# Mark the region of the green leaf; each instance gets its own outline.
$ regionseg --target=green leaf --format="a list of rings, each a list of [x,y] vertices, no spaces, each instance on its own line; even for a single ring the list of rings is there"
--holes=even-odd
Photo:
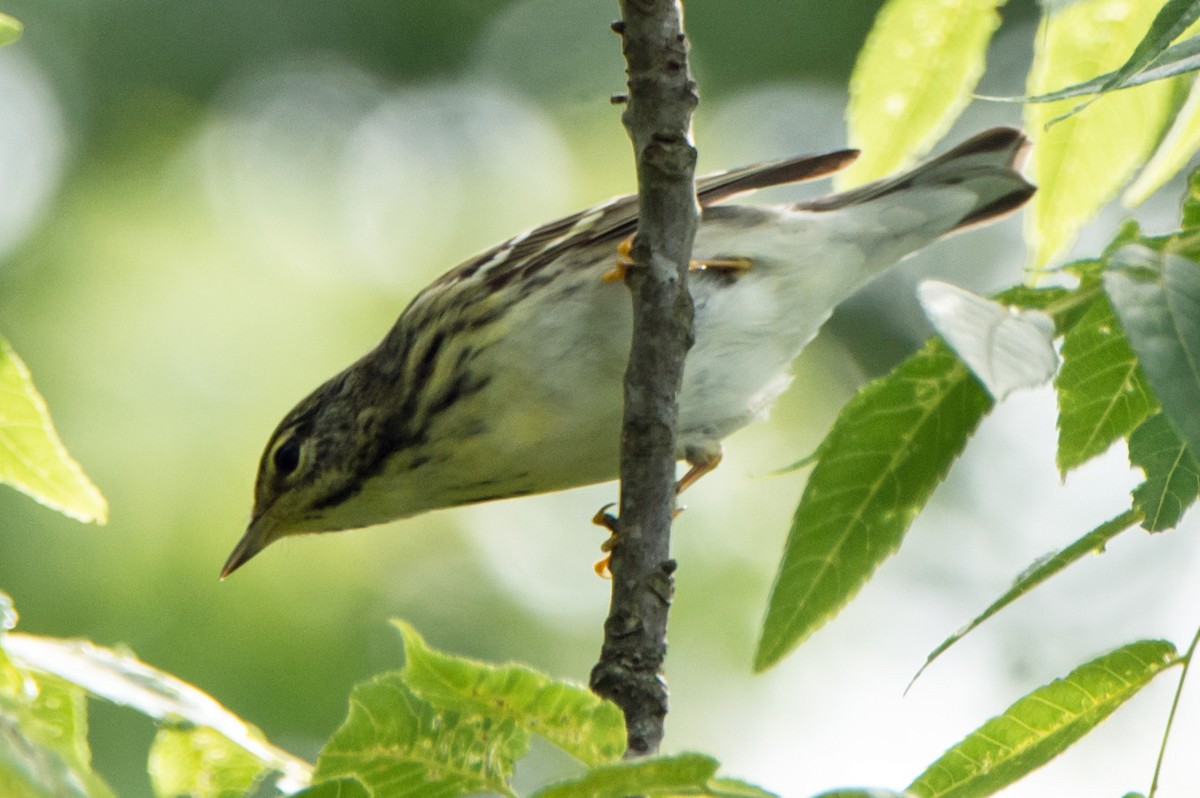
[[[624,798],[635,795],[651,798],[656,796],[695,795],[717,795],[709,787],[718,767],[717,761],[709,756],[693,753],[684,753],[679,755],[651,757],[598,766],[591,769],[581,776],[549,785],[535,792],[531,798]]]
[[[1061,350],[1063,363],[1055,382],[1059,407],[1057,465],[1062,474],[1103,453],[1117,440],[1125,437],[1146,418],[1157,410],[1157,401],[1146,383],[1135,355],[1107,299],[1098,293],[1078,322],[1065,333]]]
[[[710,795],[720,798],[779,798],[776,794],[755,785],[734,779],[726,778],[714,778],[707,783],[706,788]]]
[[[291,798],[372,798],[371,795],[358,779],[350,778],[336,780],[323,782],[293,794]]]
[[[1027,236],[1033,248],[1033,266],[1039,269],[1067,250],[1079,231],[1149,156],[1172,109],[1173,86],[1164,81],[1102,96],[1080,112],[1046,127],[1073,107],[1071,100],[1025,106],[1025,127],[1035,142],[1029,172],[1039,188],[1025,217]],[[1156,5],[1142,0],[1080,0],[1046,18],[1035,41],[1035,54],[1026,92],[1035,96],[1068,83],[1077,83],[1124,64],[1152,20]]]
[[[823,793],[813,798],[912,798],[911,793],[875,788],[844,788]]]
[[[185,722],[214,729],[293,783],[306,784],[310,780],[311,765],[269,744],[257,729],[250,726],[202,691],[166,673],[146,665],[131,654],[119,652],[81,640],[63,640],[24,634],[10,633],[0,636],[0,648],[22,669],[40,674],[51,674],[96,696],[134,709],[152,718],[169,723]]]
[[[1168,0],[1159,10],[1149,29],[1127,61],[1116,71],[1103,87],[1103,92],[1126,83],[1130,78],[1144,70],[1158,59],[1178,37],[1182,35],[1193,22],[1200,17],[1200,3],[1196,0]]]
[[[0,46],[16,41],[21,35],[23,31],[23,26],[21,22],[6,14],[0,13]]]
[[[1167,79],[1178,75],[1200,70],[1200,36],[1192,36],[1166,49],[1145,69],[1117,85],[1105,88],[1116,73],[1117,69],[1057,90],[1036,95],[1022,96],[989,96],[984,99],[1003,102],[1043,103],[1125,89]]]
[[[1018,577],[1012,586],[967,625],[947,638],[928,655],[925,662],[913,678],[914,683],[929,666],[949,648],[995,614],[1057,573],[1089,554],[1102,552],[1109,541],[1130,528],[1142,518],[1141,512],[1130,510],[1115,518],[1107,521],[1063,549],[1040,559]]]
[[[1186,509],[1200,496],[1200,469],[1166,417],[1160,413],[1148,419],[1134,431],[1129,440],[1129,458],[1133,466],[1142,468],[1145,474],[1145,481],[1133,491],[1134,506],[1142,515],[1144,529],[1153,532],[1175,528]]]
[[[920,798],[956,798],[990,795],[1045,764],[1091,730],[1165,668],[1178,662],[1174,646],[1164,641],[1138,641],[1101,656],[1073,670],[1069,675],[1039,688],[1011,705],[1003,714],[991,719],[938,759],[906,789]]]
[[[1181,226],[1185,232],[1200,227],[1200,169],[1196,169],[1189,174],[1187,191],[1181,204]]]
[[[54,429],[45,403],[34,387],[28,369],[5,339],[0,338],[0,482],[6,482],[40,502],[80,521],[106,523],[108,507],[103,497],[67,452]]]
[[[0,652],[0,796],[34,796],[111,798],[112,792],[91,768],[91,754],[87,741],[86,701],[82,690],[49,676],[31,674],[15,666]]]
[[[1141,204],[1186,166],[1200,147],[1200,80],[1195,80],[1183,105],[1176,115],[1166,134],[1149,161],[1122,197],[1126,206],[1135,207]],[[1200,56],[1196,57],[1196,68],[1200,70]],[[1200,48],[1200,37],[1196,38]]]
[[[853,597],[883,560],[896,551],[908,527],[965,446],[967,439],[993,403],[985,391],[941,341],[933,340],[888,375],[869,384],[845,406],[819,450],[820,455],[795,514],[771,596],[755,660],[756,671],[771,666],[836,613]]]
[[[1147,378],[1165,413],[1194,456],[1200,455],[1200,348],[1200,263],[1169,251],[1157,252],[1140,245],[1126,245],[1110,256],[1110,270],[1104,274],[1103,284]]]
[[[319,757],[314,777],[317,781],[349,777],[357,778],[373,795],[395,798],[448,798],[486,791],[513,796],[510,783],[515,760],[527,751],[530,736],[511,720],[498,721],[438,711],[419,697],[406,685],[403,672],[390,672],[357,685],[351,693],[349,717],[326,744]]]
[[[583,686],[552,680],[545,675],[521,665],[494,666],[466,658],[454,657],[431,649],[412,627],[401,621],[392,621],[404,637],[406,663],[403,673],[406,684],[423,699],[440,709],[512,721],[529,732],[538,734],[586,764],[592,765],[618,760],[627,748],[623,713],[615,704],[600,698]]]
[[[890,0],[879,13],[858,58],[850,83],[849,140],[863,151],[859,159],[835,178],[842,188],[890,174],[929,150],[946,132],[971,99],[971,93],[983,72],[988,44],[1000,21],[997,9],[1004,0]]]
[[[248,793],[267,771],[261,761],[213,729],[204,727],[182,728],[167,727],[159,730],[150,750],[148,769],[155,795],[164,798],[186,795],[190,798],[239,798]]]

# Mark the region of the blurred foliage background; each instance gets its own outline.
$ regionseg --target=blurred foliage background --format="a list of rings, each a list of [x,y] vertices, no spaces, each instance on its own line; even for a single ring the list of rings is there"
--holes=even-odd
[[[352,0],[332,5],[311,0],[8,0],[3,9],[26,24],[23,40],[0,51],[0,329],[29,365],[67,444],[112,504],[107,528],[82,527],[8,490],[0,491],[0,583],[21,610],[21,630],[130,646],[144,660],[199,685],[292,751],[310,758],[343,717],[351,684],[399,663],[400,642],[385,620],[403,616],[440,648],[491,660],[516,659],[584,682],[598,652],[609,586],[591,573],[604,533],[587,522],[598,506],[617,497],[615,485],[438,513],[376,530],[292,541],[273,548],[224,584],[216,574],[246,523],[255,466],[269,431],[296,400],[376,343],[415,291],[443,270],[515,231],[633,188],[632,157],[610,95],[624,89],[614,4],[580,0]],[[736,774],[788,795],[849,783],[903,784],[944,747],[1019,695],[1104,649],[1143,635],[1186,639],[1195,623],[1197,557],[1185,527],[1163,540],[1133,539],[1029,598],[966,641],[901,701],[903,688],[929,649],[993,599],[1029,562],[1114,513],[1095,500],[1135,484],[1121,451],[1059,483],[1053,462],[1053,398],[1048,390],[1017,396],[990,418],[899,554],[840,618],[769,675],[750,679],[749,658],[802,476],[763,477],[812,450],[840,405],[867,376],[883,371],[927,335],[911,289],[919,277],[937,275],[981,291],[1017,282],[1025,260],[1017,221],[951,239],[903,265],[847,305],[798,363],[796,383],[770,420],[730,439],[725,464],[690,495],[675,536],[680,569],[667,672],[674,692],[667,750],[704,749]],[[879,0],[696,2],[686,8],[702,102],[695,122],[703,170],[844,145],[845,83]],[[1147,781],[1171,685],[1160,683],[1060,761],[1006,793],[1046,796],[1063,784],[1110,792]],[[123,797],[149,794],[144,755],[154,729],[131,712],[99,705],[92,716],[96,764]],[[1029,0],[1008,5],[981,93],[1020,93],[1039,9]],[[1018,106],[975,104],[951,136],[1020,119]],[[518,780],[536,784],[561,763],[548,754],[531,758]],[[1177,756],[1164,781],[1196,779],[1200,767]],[[1149,229],[1175,209],[1153,201],[1138,213]],[[1184,714],[1178,740],[1200,733],[1196,711]]]

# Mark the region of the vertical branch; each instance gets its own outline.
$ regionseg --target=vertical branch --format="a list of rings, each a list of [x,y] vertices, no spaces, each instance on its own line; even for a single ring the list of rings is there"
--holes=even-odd
[[[688,43],[684,32],[680,0],[619,0],[623,19],[613,27],[622,35],[630,96],[622,119],[636,151],[640,220],[626,279],[633,300],[633,338],[626,376],[620,467],[621,490],[617,540],[610,563],[614,585],[601,656],[591,675],[592,689],[620,705],[626,717],[629,757],[657,752],[667,709],[667,689],[660,672],[665,655],[667,617],[673,589],[669,539],[675,504],[676,417],[685,356],[692,343],[692,305],[686,282],[692,244],[699,221],[694,185],[695,150],[690,139],[690,118],[698,98],[687,64]]]

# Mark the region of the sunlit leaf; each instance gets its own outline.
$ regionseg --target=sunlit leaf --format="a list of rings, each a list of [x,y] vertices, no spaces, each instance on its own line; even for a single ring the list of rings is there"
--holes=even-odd
[[[716,798],[779,798],[776,794],[766,790],[756,785],[734,779],[721,777],[712,779],[704,786],[708,793]]]
[[[439,711],[416,695],[405,683],[403,672],[390,672],[357,685],[351,693],[349,716],[320,753],[314,777],[317,781],[351,777],[358,779],[372,794],[397,798],[450,798],[484,791],[513,796],[510,782],[515,761],[527,751],[530,735],[510,720],[495,720]]]
[[[1148,381],[1166,414],[1195,458],[1200,453],[1200,356],[1200,263],[1168,251],[1158,252],[1142,246],[1127,244],[1111,256],[1109,269],[1104,276],[1104,286]]]
[[[1174,528],[1184,513],[1200,494],[1200,468],[1164,414],[1156,414],[1139,426],[1129,438],[1129,459],[1133,466],[1143,468],[1146,480],[1133,491],[1134,506],[1143,516],[1143,528],[1153,532]]]
[[[52,677],[27,673],[13,665],[0,649],[0,796],[34,796],[111,798],[112,792],[91,767],[91,754],[87,739],[86,700],[82,690]]]
[[[0,639],[0,645],[18,666],[31,671],[51,674],[94,695],[119,704],[131,707],[150,717],[167,722],[186,722],[215,729],[296,785],[308,783],[311,766],[267,742],[260,733],[202,691],[166,673],[146,665],[131,654],[119,652],[81,640],[63,640],[9,632]]]
[[[813,798],[912,798],[912,794],[885,789],[873,788],[849,788],[847,789],[839,789],[822,793]]]
[[[1073,670],[1070,674],[1035,690],[986,723],[949,750],[912,783],[906,790],[921,798],[961,798],[990,795],[1052,760],[1102,721],[1164,669],[1178,661],[1174,646],[1164,641],[1138,641],[1101,656]]]
[[[1126,62],[1111,76],[1101,90],[1108,90],[1127,83],[1130,78],[1144,70],[1158,59],[1176,39],[1180,37],[1195,20],[1200,17],[1200,2],[1196,0],[1167,0],[1158,11],[1150,27]]]
[[[1055,327],[1052,319],[1041,311],[1021,309],[983,297],[951,284],[934,280],[924,280],[918,287],[918,294],[923,310],[936,330],[985,387],[995,400],[1000,401],[1013,391],[1043,385],[1054,375],[1058,365],[1058,355],[1054,348]]]
[[[194,798],[239,798],[247,793],[267,771],[258,759],[214,730],[206,727],[180,728],[167,727],[159,730],[150,750],[148,771],[155,794],[161,798],[173,798],[184,795]]]
[[[1119,85],[1105,89],[1118,70],[1111,71],[1090,79],[1056,90],[1037,95],[1021,96],[989,96],[985,99],[1005,102],[1042,103],[1097,94],[1103,90],[1116,91],[1170,78],[1178,75],[1200,70],[1200,34],[1185,39],[1173,45],[1157,57],[1149,67],[1124,81]]]
[[[104,523],[107,517],[107,505],[102,496],[67,452],[54,429],[45,402],[34,387],[28,369],[5,339],[0,339],[0,482],[6,482],[42,503],[80,521]]]
[[[1147,385],[1133,351],[1105,296],[1097,294],[1079,321],[1065,333],[1062,348],[1063,364],[1055,381],[1059,406],[1057,464],[1063,474],[1107,450],[1117,440],[1125,437],[1157,408],[1157,401]]]
[[[1075,107],[1075,100],[1025,106],[1025,128],[1035,142],[1029,171],[1038,188],[1025,215],[1027,235],[1033,247],[1033,266],[1040,269],[1068,248],[1080,230],[1151,154],[1172,109],[1172,86],[1164,81],[1102,96],[1079,113],[1046,126]],[[1029,74],[1027,93],[1033,96],[1113,70],[1125,62],[1152,21],[1156,6],[1141,0],[1081,0],[1047,17],[1035,40],[1034,63]]]
[[[555,783],[536,791],[530,798],[624,798],[635,795],[651,798],[656,796],[697,795],[704,796],[717,795],[708,787],[718,768],[718,762],[709,756],[692,753],[685,753],[673,756],[652,757],[598,766],[575,778]]]
[[[1189,174],[1187,191],[1181,204],[1181,226],[1185,232],[1200,227],[1200,169],[1196,169]]]
[[[521,665],[494,666],[432,650],[412,627],[400,621],[393,621],[404,637],[406,663],[403,673],[406,684],[423,699],[440,709],[512,721],[528,731],[540,735],[587,764],[598,764],[619,759],[626,749],[626,735],[623,713],[615,704],[600,698],[583,686],[552,680],[545,675]]]
[[[371,793],[356,779],[350,778],[321,782],[292,795],[292,798],[372,798]]]
[[[902,168],[931,148],[945,133],[970,100],[972,91],[984,70],[986,50],[1000,19],[997,9],[1004,0],[890,0],[879,12],[851,76],[848,116],[851,145],[863,149],[859,160],[835,178],[842,187],[863,183]]]
[[[1185,102],[1176,115],[1169,129],[1153,155],[1123,196],[1124,203],[1129,206],[1136,206],[1142,203],[1187,165],[1200,147],[1200,80],[1195,80]],[[1200,69],[1200,56],[1197,56],[1197,68]]]
[[[992,616],[1054,575],[1089,554],[1102,552],[1109,541],[1138,523],[1142,517],[1140,512],[1130,510],[1115,518],[1107,521],[1063,549],[1040,559],[1019,576],[1013,585],[967,625],[950,636],[929,653],[924,664],[913,678],[913,683],[944,652]]]
[[[14,18],[6,14],[0,13],[0,46],[10,43],[16,40],[21,36],[23,29],[22,23]]]
[[[770,600],[755,660],[756,671],[772,665],[836,613],[853,597],[883,560],[896,551],[908,527],[942,479],[992,402],[983,388],[944,344],[934,339],[888,375],[871,383],[845,406],[824,442],[794,518]]]

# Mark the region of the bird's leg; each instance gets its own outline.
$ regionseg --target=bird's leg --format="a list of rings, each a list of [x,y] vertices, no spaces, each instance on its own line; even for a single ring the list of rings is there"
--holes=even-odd
[[[689,447],[685,450],[685,461],[690,465],[689,469],[677,483],[676,488],[677,496],[705,475],[715,469],[722,460],[722,450],[719,442],[710,442],[701,446]],[[607,529],[611,534],[601,545],[601,550],[605,556],[594,564],[595,573],[602,578],[611,578],[609,567],[612,551],[619,541],[619,519],[607,511],[615,505],[610,503],[603,506],[592,518],[592,523]],[[677,518],[684,508],[678,506],[673,513],[673,518]]]
[[[723,454],[720,442],[712,441],[699,446],[686,447],[685,452],[685,461],[690,465],[689,469],[678,482],[676,488],[676,495],[680,494],[702,477],[715,469],[721,462]]]
[[[631,255],[634,238],[633,234],[622,240],[617,247],[617,256],[616,264],[602,275],[603,282],[618,282],[623,281],[629,268],[635,265]]]
[[[611,552],[615,546],[618,539],[619,527],[619,519],[608,511],[615,503],[605,505],[593,516],[592,523],[610,530],[610,537],[601,544],[601,550],[605,555],[593,565],[597,576],[610,579],[612,575],[609,566],[611,559]]]
[[[689,269],[693,271],[716,270],[732,273],[740,273],[751,269],[752,260],[744,257],[729,257],[727,258],[693,259],[689,261]],[[616,282],[623,281],[629,268],[634,265],[631,254],[634,236],[629,236],[621,241],[617,247],[617,260],[614,266],[604,273],[601,279],[605,282]]]

